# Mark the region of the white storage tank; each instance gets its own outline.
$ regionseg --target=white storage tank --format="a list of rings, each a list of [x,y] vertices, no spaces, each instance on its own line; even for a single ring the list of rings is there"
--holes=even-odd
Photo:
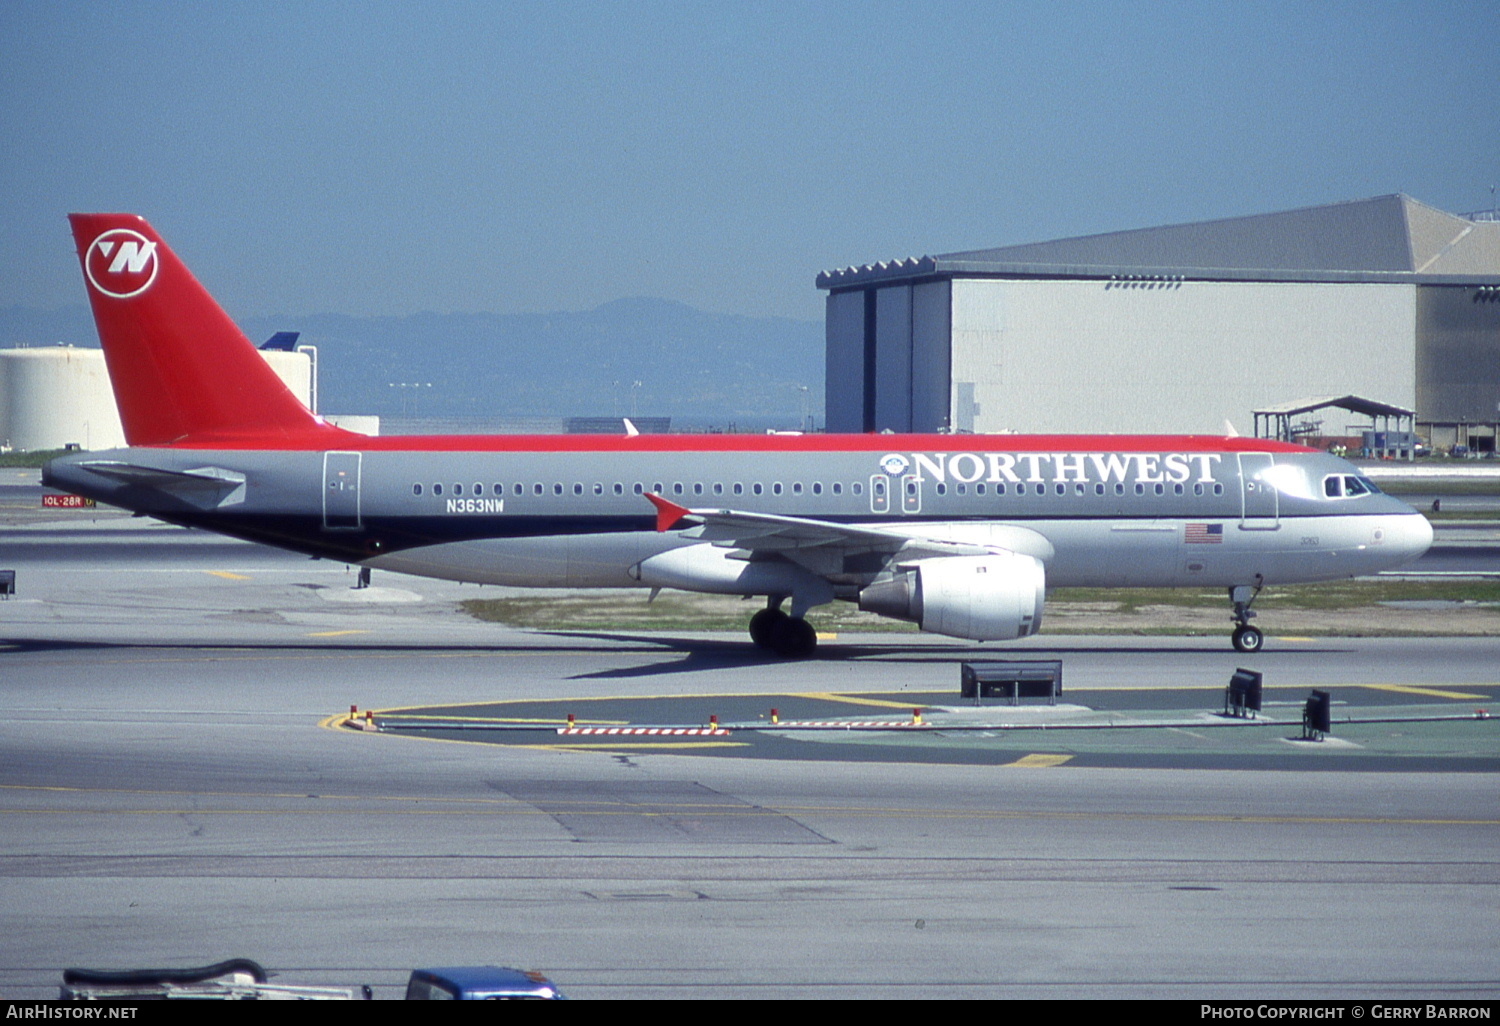
[[[0,350],[0,445],[22,451],[61,449],[71,445],[88,450],[114,449],[126,445],[102,350],[56,346]],[[262,351],[261,355],[302,402],[309,403],[311,371],[309,356],[300,352]]]
[[[71,444],[86,449],[104,449],[124,446],[124,435],[101,350],[58,347],[0,350],[0,443],[21,451],[59,449]]]

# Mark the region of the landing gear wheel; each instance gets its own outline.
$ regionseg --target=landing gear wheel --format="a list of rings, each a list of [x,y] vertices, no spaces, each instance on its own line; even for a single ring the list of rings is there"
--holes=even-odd
[[[1264,641],[1262,632],[1256,628],[1245,624],[1236,628],[1232,635],[1233,647],[1238,651],[1244,653],[1255,653],[1261,649]]]
[[[787,658],[808,658],[816,651],[817,637],[814,628],[803,619],[784,615],[771,631],[770,646],[778,655]]]
[[[749,632],[752,642],[759,648],[773,648],[778,625],[783,621],[790,619],[789,615],[778,609],[766,608],[756,613],[749,622]]]

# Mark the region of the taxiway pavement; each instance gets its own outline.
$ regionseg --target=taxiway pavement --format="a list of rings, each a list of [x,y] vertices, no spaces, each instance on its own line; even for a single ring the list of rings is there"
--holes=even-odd
[[[233,956],[255,957],[290,982],[371,983],[388,998],[416,965],[494,962],[543,969],[573,997],[884,996],[1485,999],[1500,995],[1500,790],[1494,770],[1364,769],[1089,768],[1019,757],[997,765],[703,757],[683,748],[620,746],[595,751],[441,742],[330,729],[324,721],[353,704],[378,707],[575,698],[927,691],[956,684],[956,661],[998,649],[907,635],[868,635],[825,642],[820,659],[789,664],[758,655],[737,636],[526,633],[466,620],[451,605],[474,588],[376,575],[378,587],[355,593],[346,569],[173,530],[101,523],[76,540],[0,538],[24,588],[0,613],[0,997],[52,996],[63,968],[199,964]],[[1252,660],[1269,684],[1340,688],[1371,686],[1500,696],[1500,639],[1323,639],[1273,642]],[[1070,687],[1187,688],[1222,682],[1245,661],[1220,638],[1042,638],[1017,647],[1061,652]]]

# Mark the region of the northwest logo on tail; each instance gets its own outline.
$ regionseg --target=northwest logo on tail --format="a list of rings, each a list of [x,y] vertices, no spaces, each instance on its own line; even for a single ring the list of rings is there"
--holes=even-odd
[[[87,276],[92,286],[101,293],[116,298],[128,298],[141,294],[154,283],[158,270],[157,243],[130,229],[113,229],[99,235],[90,245],[84,261]]]

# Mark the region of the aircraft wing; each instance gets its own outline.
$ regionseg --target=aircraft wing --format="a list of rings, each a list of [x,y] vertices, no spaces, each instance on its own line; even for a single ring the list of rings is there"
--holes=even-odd
[[[780,555],[820,573],[828,555],[848,556],[865,553],[908,559],[957,555],[987,555],[1020,551],[1046,560],[1053,554],[1052,547],[1040,534],[1023,528],[989,528],[985,533],[989,537],[969,539],[944,537],[940,534],[909,532],[896,527],[857,526],[822,520],[724,509],[688,509],[656,494],[646,495],[656,508],[658,532],[681,529],[686,536],[719,546],[741,550],[749,558]]]

